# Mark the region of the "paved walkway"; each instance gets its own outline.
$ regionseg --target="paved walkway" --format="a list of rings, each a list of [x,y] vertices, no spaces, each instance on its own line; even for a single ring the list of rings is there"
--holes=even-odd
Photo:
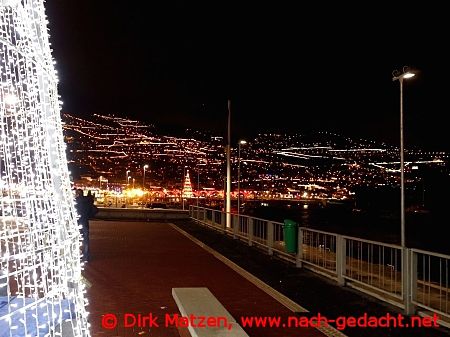
[[[253,274],[270,286],[306,308],[314,315],[320,314],[330,319],[360,317],[367,315],[373,318],[397,317],[403,312],[398,308],[348,287],[339,286],[336,282],[304,268],[296,268],[294,264],[266,254],[254,246],[250,248],[246,242],[234,239],[219,232],[200,225],[192,221],[176,221],[176,225],[194,237]],[[350,337],[403,337],[407,336],[424,337],[450,337],[450,330],[445,328],[434,328],[429,326],[417,327],[395,327],[395,322],[391,322],[388,326],[370,327],[348,327],[341,331]],[[404,317],[406,323],[410,322],[408,317]]]
[[[181,233],[168,223],[156,223],[113,221],[91,221],[91,260],[85,268],[83,274],[90,285],[87,290],[92,337],[111,336],[180,336],[180,331],[174,327],[163,327],[165,314],[173,315],[179,312],[171,292],[173,287],[207,287],[239,323],[242,316],[281,317],[285,323],[288,316],[300,316],[289,309]],[[325,336],[315,328],[282,328],[244,328],[250,337]],[[159,327],[124,327],[124,315],[136,317],[140,314],[147,316],[151,314],[158,317]],[[101,325],[114,323],[114,317],[117,317],[117,326],[111,329],[106,329]]]

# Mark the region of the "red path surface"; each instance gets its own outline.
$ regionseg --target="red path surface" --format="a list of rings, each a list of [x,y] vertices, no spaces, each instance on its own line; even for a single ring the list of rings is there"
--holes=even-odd
[[[91,260],[85,268],[83,274],[91,286],[87,289],[92,337],[109,336],[180,336],[177,327],[163,327],[165,314],[180,314],[171,293],[173,287],[207,287],[240,324],[240,316],[282,316],[287,322],[287,317],[295,314],[244,278],[166,223],[156,223],[113,221],[91,221]],[[250,337],[324,336],[321,332],[313,328],[244,328]],[[124,328],[123,323],[125,313],[136,315],[140,314],[158,316],[159,327],[144,327]],[[102,316],[109,313],[116,315],[118,319],[118,326],[113,329],[102,328]]]

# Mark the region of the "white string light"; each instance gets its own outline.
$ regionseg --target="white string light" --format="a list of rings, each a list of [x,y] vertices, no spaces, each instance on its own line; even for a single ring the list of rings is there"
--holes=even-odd
[[[27,336],[90,336],[87,316],[84,284],[81,278],[80,251],[80,235],[70,182],[60,117],[60,103],[57,88],[58,80],[52,58],[44,5],[44,0],[0,0],[0,248],[0,337]]]

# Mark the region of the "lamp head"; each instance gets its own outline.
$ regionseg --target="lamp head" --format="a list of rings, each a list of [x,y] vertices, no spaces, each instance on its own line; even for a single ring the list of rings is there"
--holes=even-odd
[[[403,71],[395,70],[392,73],[393,77],[393,81],[398,80],[402,81],[403,79],[407,79],[411,78],[415,76],[415,72],[412,71],[408,68],[410,67],[405,66],[402,70]]]

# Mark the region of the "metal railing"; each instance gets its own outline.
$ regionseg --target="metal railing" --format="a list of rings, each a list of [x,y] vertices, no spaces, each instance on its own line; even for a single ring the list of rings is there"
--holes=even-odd
[[[199,223],[213,228],[257,247],[270,254],[275,254],[302,267],[336,280],[339,284],[348,286],[410,311],[407,307],[428,315],[438,314],[440,324],[450,327],[450,256],[416,249],[402,248],[401,246],[347,236],[301,227],[298,231],[296,253],[286,251],[283,223],[242,215],[232,214],[230,228],[226,227],[225,212],[190,205],[190,216]]]
[[[442,254],[425,251],[417,249],[411,249],[412,256],[414,277],[411,279],[413,287],[412,300],[415,305],[443,316],[450,316],[450,256]]]
[[[345,268],[343,277],[348,284],[363,291],[394,304],[399,304],[403,305],[403,294],[404,292],[402,280],[402,250],[400,246],[356,238],[343,236],[345,252]]]

